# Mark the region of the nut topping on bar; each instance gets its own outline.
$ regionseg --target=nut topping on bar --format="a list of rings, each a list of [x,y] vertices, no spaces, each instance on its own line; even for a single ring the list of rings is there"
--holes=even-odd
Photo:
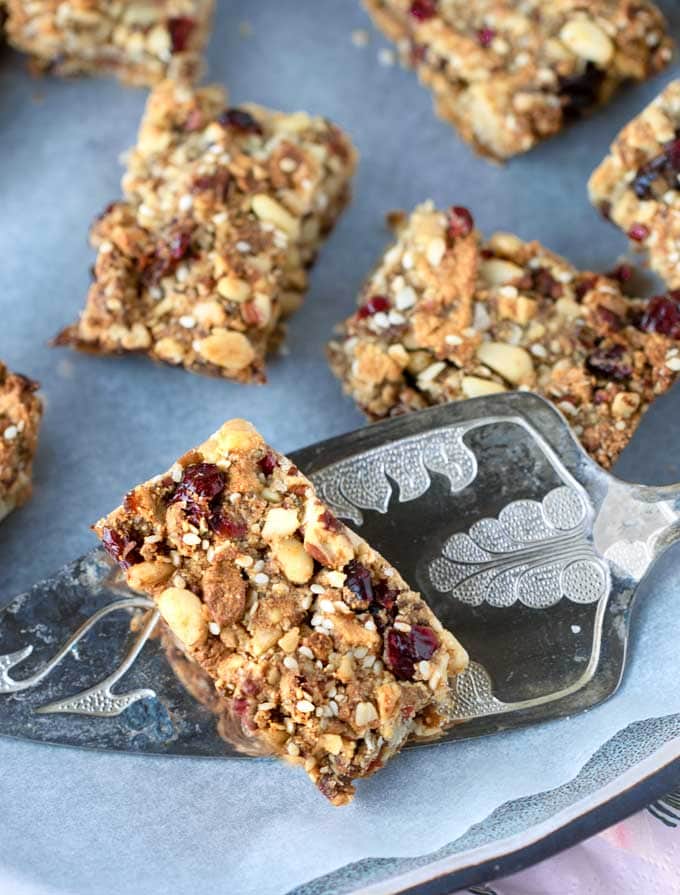
[[[566,122],[607,101],[613,92],[626,80],[641,80],[663,69],[670,59],[672,46],[662,14],[650,0],[531,0],[521,3],[505,0],[363,0],[378,27],[397,44],[403,63],[416,69],[422,82],[432,90],[437,113],[456,127],[463,138],[480,153],[501,160],[531,149],[537,142],[559,131]]]
[[[38,432],[42,415],[42,403],[36,392],[39,385],[23,375],[12,373],[0,362],[0,520],[29,499],[32,491],[31,478],[33,460],[37,445]]]
[[[346,390],[372,420],[462,398],[493,394],[515,388],[534,390],[549,399],[564,413],[588,452],[605,467],[611,466],[632,435],[642,415],[654,398],[669,389],[680,368],[680,291],[646,301],[626,297],[620,286],[629,274],[625,268],[608,275],[577,271],[566,261],[535,242],[524,242],[512,234],[498,233],[485,242],[474,228],[469,211],[456,207],[444,213],[425,202],[408,218],[395,216],[397,238],[363,288],[357,312],[340,327],[338,338],[329,345],[331,366]]]
[[[5,0],[7,17],[5,28],[10,44],[29,54],[38,70],[60,75],[91,74],[115,75],[123,82],[134,85],[152,85],[167,77],[190,80],[197,78],[202,70],[201,54],[208,39],[213,9],[213,0],[86,0],[30,0]]]
[[[453,636],[445,631],[424,602],[377,552],[342,524],[316,496],[313,486],[288,459],[269,448],[249,423],[236,419],[224,425],[211,439],[183,456],[167,473],[129,491],[123,505],[94,526],[106,549],[125,571],[129,586],[152,596],[179,646],[213,679],[218,692],[228,700],[245,733],[277,755],[302,766],[332,804],[343,805],[352,799],[354,779],[372,774],[386,762],[412,733],[431,736],[441,732],[451,707],[450,680],[467,666],[467,654]]]
[[[282,318],[300,305],[307,281],[306,270],[348,198],[350,178],[355,166],[355,151],[336,125],[302,113],[286,114],[251,105],[241,108],[229,108],[225,91],[219,86],[197,88],[165,81],[150,96],[136,147],[129,155],[122,186],[126,198],[109,206],[93,227],[92,240],[98,251],[93,280],[81,320],[61,333],[56,342],[99,353],[143,352],[158,360],[199,372],[247,382],[264,380],[264,354],[281,339]]]
[[[652,268],[663,278],[669,288],[680,289],[680,104],[680,79],[670,83],[659,96],[621,131],[612,144],[609,154],[592,174],[589,183],[590,200],[606,217],[624,230],[634,248],[648,251]]]

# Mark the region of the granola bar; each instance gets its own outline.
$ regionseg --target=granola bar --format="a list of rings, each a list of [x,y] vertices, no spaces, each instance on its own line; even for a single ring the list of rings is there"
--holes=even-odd
[[[111,75],[130,85],[152,85],[167,77],[193,80],[200,75],[202,51],[208,39],[213,11],[214,0],[56,0],[6,0],[6,32],[9,42],[16,48],[29,54],[37,70],[67,76],[81,73]]]
[[[554,402],[569,420],[587,451],[604,467],[610,467],[630,439],[642,415],[654,398],[669,389],[680,369],[680,305],[673,295],[655,297],[648,302],[626,297],[616,276],[577,271],[565,260],[535,242],[524,242],[512,234],[496,233],[487,242],[481,238],[467,209],[455,206],[446,213],[425,202],[410,217],[396,216],[397,240],[368,279],[359,298],[359,308],[340,328],[339,338],[329,345],[331,367],[347,391],[372,420],[455,400],[518,389],[534,390]]]
[[[625,231],[635,249],[648,251],[652,268],[663,278],[670,289],[680,289],[680,92],[680,79],[670,83],[659,96],[621,131],[612,144],[609,154],[592,174],[589,183],[590,200],[606,217]]]
[[[0,520],[4,519],[11,511],[24,503],[30,498],[32,489],[31,479],[33,458],[37,447],[38,431],[42,414],[42,402],[36,394],[38,384],[22,375],[10,372],[0,361]]]
[[[672,46],[662,14],[649,0],[543,0],[519,3],[505,0],[363,0],[377,26],[398,45],[402,62],[416,69],[422,83],[431,89],[437,114],[457,128],[461,136],[480,153],[501,160],[529,150],[541,140],[558,132],[564,124],[606,101],[623,81],[644,79],[662,69],[670,59]]]
[[[220,694],[230,699],[245,731],[277,755],[303,767],[321,791],[335,805],[345,804],[352,799],[355,779],[375,772],[398,750],[409,734],[434,735],[442,731],[451,703],[450,679],[466,667],[467,655],[455,638],[444,630],[419,595],[413,592],[390,564],[359,537],[345,527],[317,497],[311,482],[286,458],[269,447],[249,423],[233,419],[206,442],[183,456],[167,473],[131,490],[121,507],[94,526],[106,549],[125,569],[128,585],[154,597],[162,616],[184,650],[213,679]]]
[[[298,307],[307,284],[306,270],[349,197],[349,184],[357,156],[347,137],[331,122],[302,113],[286,114],[253,105],[229,107],[224,89],[218,86],[195,88],[167,81],[155,88],[149,99],[136,147],[129,155],[122,186],[126,198],[110,206],[92,228],[92,240],[98,251],[93,280],[81,320],[61,333],[56,342],[100,353],[145,352],[153,358],[191,370],[244,381],[264,381],[264,359],[268,348],[281,337],[280,319]]]

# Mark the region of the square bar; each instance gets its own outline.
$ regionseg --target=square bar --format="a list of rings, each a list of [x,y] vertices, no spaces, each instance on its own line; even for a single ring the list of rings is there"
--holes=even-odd
[[[93,226],[92,240],[98,251],[93,280],[81,320],[61,333],[56,342],[98,353],[143,352],[158,360],[200,372],[248,382],[265,380],[264,360],[267,350],[281,339],[281,319],[300,305],[307,282],[306,270],[349,197],[349,184],[357,154],[344,134],[326,119],[301,113],[286,114],[255,106],[229,107],[225,91],[219,86],[196,88],[166,80],[151,93],[136,146],[129,155],[123,182],[124,200],[112,204]]]
[[[610,467],[630,439],[642,415],[654,399],[672,386],[680,367],[680,306],[673,296],[659,296],[647,302],[625,296],[618,278],[628,273],[625,268],[610,275],[578,271],[564,259],[535,242],[524,242],[512,234],[497,233],[485,242],[475,228],[471,213],[462,206],[439,212],[430,201],[417,208],[410,217],[396,216],[396,239],[362,289],[358,310],[339,329],[338,338],[329,345],[331,367],[347,392],[371,419],[383,418],[458,399],[517,389],[533,390],[554,402],[567,418],[587,451],[604,467]],[[673,315],[678,325],[669,336],[665,323]]]
[[[420,596],[409,588],[394,568],[362,539],[345,527],[317,497],[313,485],[289,460],[269,447],[248,422],[232,419],[203,444],[187,453],[165,474],[131,490],[122,506],[96,524],[95,530],[108,551],[125,570],[129,586],[153,597],[163,618],[182,650],[212,678],[219,693],[229,699],[244,732],[279,756],[303,767],[322,793],[335,805],[347,804],[353,796],[355,779],[375,773],[401,746],[410,734],[433,736],[442,732],[451,708],[451,680],[467,666],[467,654],[453,636],[444,630]]]
[[[32,487],[31,479],[33,459],[37,446],[38,432],[42,415],[42,401],[37,395],[38,384],[22,375],[10,372],[4,364],[0,361],[0,520],[4,519],[11,511],[25,503],[31,497]]]
[[[113,75],[125,83],[137,86],[154,84],[167,77],[195,80],[202,71],[202,53],[209,37],[214,0],[66,0],[6,0],[6,32],[9,42],[17,49],[30,55],[34,66],[38,71],[67,76],[80,74]]]
[[[634,249],[648,252],[651,266],[672,290],[680,289],[680,127],[680,79],[672,82],[640,114],[627,124],[612,143],[609,154],[593,173],[589,181],[589,191],[592,202],[603,214],[626,233]]]
[[[577,0],[533,0],[524,4],[505,0],[363,0],[376,25],[397,44],[403,64],[415,68],[423,84],[431,89],[437,114],[456,127],[462,138],[482,154],[501,161],[530,149],[541,140],[558,132],[567,122],[604,103],[625,80],[643,80],[664,68],[670,59],[672,45],[663,16],[650,0],[594,0],[586,4]]]

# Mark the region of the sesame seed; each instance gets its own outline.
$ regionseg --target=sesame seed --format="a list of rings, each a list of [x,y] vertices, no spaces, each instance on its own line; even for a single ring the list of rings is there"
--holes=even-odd
[[[373,619],[368,619],[364,624],[365,629],[371,631],[376,631],[376,627],[374,622]]]
[[[335,612],[335,608],[333,602],[327,599],[323,599],[319,601],[319,607],[322,612],[331,613],[331,614]]]
[[[351,36],[352,43],[357,47],[362,48],[368,45],[369,41],[369,33],[364,29],[356,29],[352,31]]]
[[[400,621],[396,621],[393,626],[395,629],[405,633],[411,632],[411,628],[410,624]]]
[[[314,659],[314,654],[309,647],[303,645],[298,648],[298,652],[303,656],[310,659]]]
[[[9,425],[4,431],[3,436],[6,441],[11,441],[17,438],[18,433],[18,429],[16,425]]]
[[[286,173],[291,173],[297,169],[298,165],[296,160],[290,157],[283,157],[279,162],[280,169]]]
[[[262,572],[258,572],[254,577],[254,582],[259,585],[265,585],[269,583],[269,577],[266,573]]]
[[[253,571],[257,573],[258,572],[262,571],[264,568],[264,561],[261,559],[255,562],[253,566]]]
[[[368,651],[366,647],[358,647],[353,650],[355,658],[361,659],[365,657]]]
[[[235,243],[235,247],[238,252],[243,253],[249,253],[252,249],[251,245],[246,241],[240,240]]]
[[[310,591],[315,594],[319,595],[325,593],[325,589],[322,585],[318,584],[312,584],[310,587]]]
[[[275,704],[271,702],[263,702],[258,705],[258,710],[264,711],[268,711],[274,708],[275,708]]]
[[[415,305],[417,298],[416,294],[412,287],[408,286],[405,286],[396,293],[395,298],[395,305],[398,310],[405,310]]]
[[[296,757],[300,755],[300,750],[298,745],[292,741],[289,741],[286,748],[289,755]]]
[[[394,65],[395,61],[395,54],[391,49],[387,48],[381,48],[378,52],[378,58],[379,64],[385,67],[390,67]]]
[[[170,470],[170,475],[172,479],[175,483],[181,483],[183,476],[183,467],[179,464],[174,464]]]
[[[201,538],[197,535],[193,533],[188,533],[183,536],[183,541],[186,545],[191,546],[198,546],[201,542]]]
[[[285,656],[283,660],[283,665],[290,670],[297,671],[299,667],[297,660],[292,656]]]
[[[302,699],[297,702],[296,706],[297,710],[303,713],[311,713],[315,711],[315,707],[313,703],[306,699]]]
[[[189,329],[193,329],[196,325],[196,321],[194,317],[190,315],[183,315],[179,317],[178,323],[184,328]]]
[[[174,574],[173,581],[174,586],[180,589],[184,589],[186,586],[186,582],[183,576],[179,574]]]
[[[214,622],[210,622],[208,626],[210,633],[215,636],[219,636],[221,632],[221,628],[218,624]]]
[[[181,196],[178,202],[179,209],[183,211],[187,211],[191,209],[193,205],[193,200],[191,195],[187,194]]]
[[[666,360],[666,366],[673,371],[680,371],[680,357],[673,356]]]

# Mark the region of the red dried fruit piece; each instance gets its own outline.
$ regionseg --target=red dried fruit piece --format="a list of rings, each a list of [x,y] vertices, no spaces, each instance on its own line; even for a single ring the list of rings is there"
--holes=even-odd
[[[192,232],[187,230],[177,230],[169,236],[167,240],[159,243],[153,253],[140,259],[140,268],[142,279],[147,285],[155,285],[164,277],[173,272],[181,261],[189,254],[191,247]]]
[[[629,378],[632,374],[632,368],[629,362],[625,358],[625,351],[623,346],[619,345],[610,346],[612,347],[597,350],[587,358],[586,365],[592,372],[610,379],[621,381]]]
[[[104,528],[102,532],[102,544],[109,555],[124,569],[142,561],[142,557],[139,551],[138,543],[141,543],[142,538],[135,533],[133,538],[131,535],[126,536],[110,528]]]
[[[320,515],[319,520],[327,530],[334,532],[339,532],[344,530],[344,526],[330,510],[327,509]]]
[[[412,679],[415,671],[415,666],[417,662],[430,659],[439,646],[439,639],[431,628],[419,625],[412,625],[411,630],[407,632],[390,627],[386,639],[386,651],[387,663],[397,679],[402,680]]]
[[[563,295],[564,289],[563,285],[556,280],[547,269],[541,268],[532,272],[533,288],[543,296],[558,299]]]
[[[622,318],[610,309],[601,305],[597,307],[597,314],[601,321],[612,331],[618,331],[624,326]]]
[[[373,600],[374,595],[373,584],[369,570],[356,560],[352,560],[347,564],[343,570],[346,576],[345,585],[352,593],[353,597],[349,598],[348,602],[351,608],[355,610],[363,610],[367,609]]]
[[[491,44],[496,35],[495,30],[485,27],[478,30],[477,35],[478,41],[480,45],[484,48],[488,48]]]
[[[221,510],[218,510],[211,515],[209,522],[209,526],[211,530],[222,537],[233,539],[241,539],[247,536],[248,526],[241,520],[237,519]]]
[[[633,189],[637,197],[643,200],[652,198],[652,185],[657,178],[661,176],[668,180],[672,188],[676,188],[676,177],[680,169],[680,139],[677,134],[674,139],[665,144],[662,152],[639,168],[632,183]]]
[[[206,192],[209,191],[214,193],[217,200],[224,203],[227,200],[229,188],[232,181],[230,173],[224,169],[221,169],[214,174],[197,177],[193,182],[191,188],[192,193]]]
[[[474,228],[474,220],[472,215],[467,208],[460,206],[452,206],[449,211],[447,231],[449,236],[453,239],[468,236]]]
[[[182,52],[187,48],[191,34],[195,27],[195,21],[188,17],[181,16],[168,19],[168,29],[170,34],[172,51],[174,53]]]
[[[650,298],[639,322],[639,328],[646,332],[662,334],[680,340],[680,289],[665,296],[661,295]]]
[[[419,21],[425,21],[433,17],[437,14],[437,8],[434,0],[413,0],[410,7],[410,14]]]
[[[386,312],[390,307],[390,303],[387,297],[380,295],[375,295],[368,299],[357,311],[357,318],[362,319],[371,316],[379,312]]]
[[[193,524],[198,524],[210,511],[210,503],[224,491],[226,482],[224,473],[214,464],[208,463],[198,463],[185,468],[182,481],[175,490],[170,499],[170,503],[184,502],[187,516]]]
[[[278,465],[278,461],[273,453],[267,452],[258,462],[259,467],[266,476],[270,476]]]
[[[647,226],[641,223],[634,223],[629,230],[627,235],[631,240],[639,242],[644,241],[649,235],[649,230]]]
[[[608,277],[616,280],[620,283],[623,284],[629,281],[632,277],[634,273],[634,268],[630,265],[624,262],[622,262],[605,275]]]
[[[257,119],[245,110],[235,107],[227,109],[218,116],[218,123],[226,127],[229,127],[244,133],[262,134],[263,130]]]
[[[170,256],[173,260],[178,261],[182,260],[187,254],[191,245],[191,234],[186,231],[180,231],[171,237],[169,244],[169,250]]]

